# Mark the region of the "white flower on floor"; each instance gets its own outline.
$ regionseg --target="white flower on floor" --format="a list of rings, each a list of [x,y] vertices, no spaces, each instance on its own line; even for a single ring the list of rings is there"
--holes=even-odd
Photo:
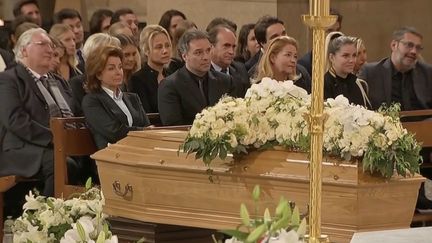
[[[96,188],[92,188],[75,198],[66,200],[40,196],[36,196],[31,192],[26,197],[27,202],[24,205],[24,213],[14,223],[12,229],[14,234],[13,243],[19,243],[44,242],[49,243],[62,242],[60,243],[78,242],[117,243],[118,239],[110,233],[106,220],[106,216],[102,214],[102,208],[105,202],[102,192]]]

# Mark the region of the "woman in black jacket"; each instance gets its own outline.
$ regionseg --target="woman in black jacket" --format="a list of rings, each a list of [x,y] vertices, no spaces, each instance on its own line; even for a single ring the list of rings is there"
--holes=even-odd
[[[142,30],[140,37],[140,46],[144,61],[142,68],[131,76],[128,85],[128,90],[137,94],[140,98],[144,108],[147,113],[158,113],[158,105],[157,100],[159,83],[168,75],[166,67],[170,63],[172,55],[171,48],[171,41],[168,32],[162,27],[158,25],[148,25]]]
[[[339,95],[343,95],[348,99],[350,103],[361,105],[367,108],[370,108],[370,104],[367,95],[367,86],[366,82],[360,79],[353,73],[356,62],[357,52],[356,43],[357,45],[357,38],[342,35],[340,32],[333,32],[328,35],[327,40],[328,45],[327,52],[327,62],[328,70],[324,77],[324,98],[335,98]]]
[[[139,98],[136,94],[128,93],[123,93],[120,88],[123,83],[123,77],[122,62],[123,54],[120,48],[112,46],[108,46],[88,55],[86,63],[86,87],[88,94],[83,98],[82,107],[86,119],[93,134],[96,145],[100,149],[106,147],[108,143],[114,143],[125,137],[129,131],[136,130],[140,130],[149,125],[149,121],[143,109]]]

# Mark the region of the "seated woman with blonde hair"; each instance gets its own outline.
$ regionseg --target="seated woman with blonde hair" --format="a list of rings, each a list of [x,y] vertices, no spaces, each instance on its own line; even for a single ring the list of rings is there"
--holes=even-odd
[[[302,66],[297,65],[298,51],[298,46],[297,42],[294,38],[287,36],[280,36],[270,41],[267,49],[260,61],[258,68],[258,73],[255,80],[259,82],[262,78],[267,77],[280,81],[292,80],[296,86],[298,86],[304,89],[309,93],[311,92],[311,80],[310,76]]]
[[[123,71],[122,67],[123,53],[120,48],[113,46],[106,46],[88,56],[86,62],[86,89],[88,93],[84,98],[82,102],[82,107],[87,122],[92,133],[97,147],[101,149],[105,147],[110,143],[114,143],[127,136],[128,132],[134,130],[141,130],[150,124],[147,116],[142,106],[139,98],[136,94],[123,92],[120,89],[123,83]]]
[[[326,39],[326,45],[327,71],[324,77],[324,98],[335,98],[339,95],[343,95],[352,103],[363,106],[367,108],[371,108],[367,93],[368,87],[365,81],[357,78],[356,74],[353,74],[357,55],[357,38],[343,35],[341,32],[330,32]]]
[[[56,73],[58,74],[67,81],[76,76],[77,76],[83,73],[78,69],[77,64],[78,66],[78,60],[76,56],[76,50],[75,35],[70,26],[65,24],[56,24],[51,27],[49,34],[54,38],[58,39],[64,47],[64,54],[60,59],[60,63],[57,68]]]

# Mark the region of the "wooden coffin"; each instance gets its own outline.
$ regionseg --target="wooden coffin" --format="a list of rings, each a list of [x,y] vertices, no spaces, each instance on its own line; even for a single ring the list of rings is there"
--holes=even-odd
[[[132,132],[124,139],[96,153],[92,156],[97,162],[101,184],[106,200],[105,213],[117,216],[149,222],[215,229],[235,228],[239,223],[239,206],[244,201],[253,212],[253,201],[250,195],[255,184],[259,184],[262,189],[260,210],[266,207],[274,208],[281,196],[293,201],[298,205],[303,213],[307,212],[307,206],[309,199],[309,171],[307,154],[280,150],[255,151],[235,161],[231,156],[224,161],[216,160],[212,162],[213,173],[210,181],[207,167],[199,160],[195,160],[193,155],[187,156],[177,150],[188,132],[167,130],[152,130],[154,131]],[[323,165],[322,220],[322,232],[329,235],[331,240],[337,242],[349,242],[354,232],[389,229],[408,228],[412,219],[420,184],[424,179],[419,175],[409,178],[397,177],[387,180],[362,173],[359,165],[325,158]]]

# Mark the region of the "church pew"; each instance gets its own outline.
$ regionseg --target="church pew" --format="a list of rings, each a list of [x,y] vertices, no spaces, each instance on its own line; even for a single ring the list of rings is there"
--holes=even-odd
[[[432,148],[432,137],[431,133],[432,129],[432,110],[430,109],[428,110],[424,110],[404,111],[400,113],[400,117],[402,122],[403,127],[409,131],[415,134],[417,141],[421,142],[423,148]],[[412,224],[416,225],[420,224],[425,227],[428,223],[432,223],[432,213],[427,213],[423,214],[416,211],[413,216]],[[432,168],[432,163],[424,163],[421,165],[421,169]]]

